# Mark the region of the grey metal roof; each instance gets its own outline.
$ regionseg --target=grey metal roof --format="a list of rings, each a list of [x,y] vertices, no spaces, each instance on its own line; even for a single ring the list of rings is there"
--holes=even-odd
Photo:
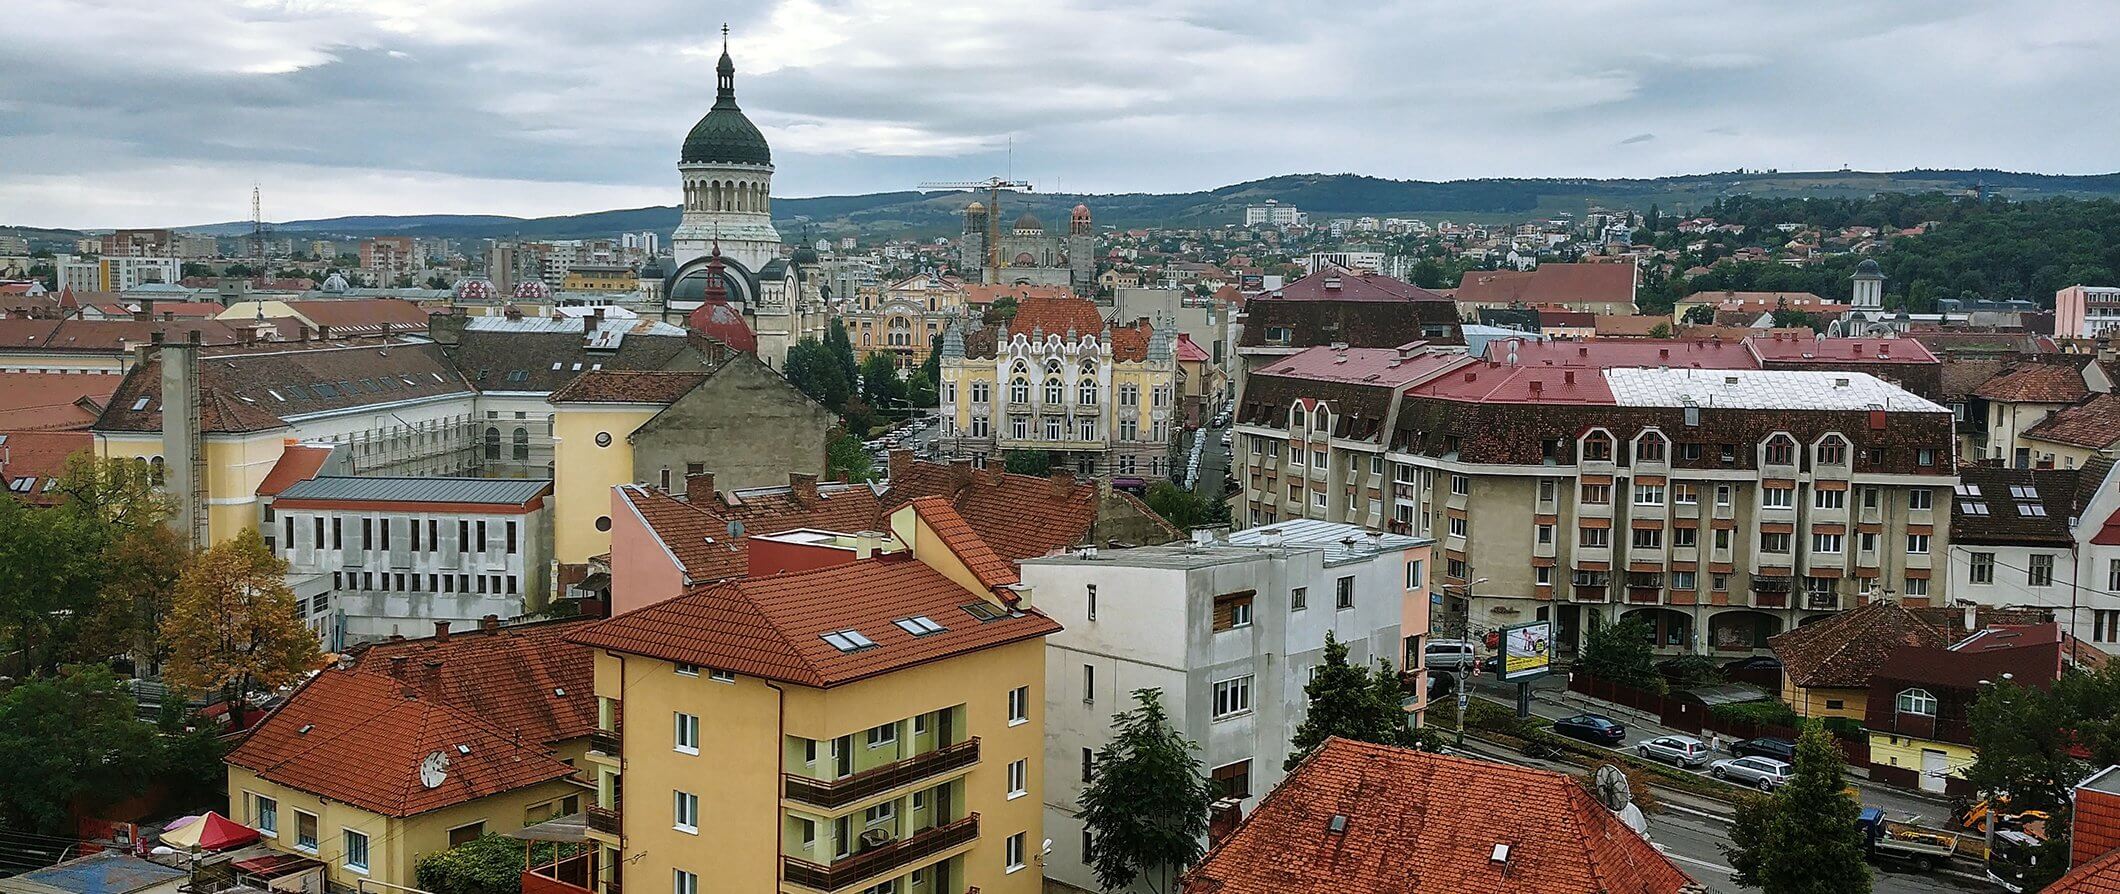
[[[293,484],[278,495],[278,500],[318,500],[489,504],[520,504],[550,492],[553,483],[548,479],[508,479],[408,477],[320,476]]]
[[[1369,530],[1357,525],[1312,519],[1294,519],[1233,532],[1226,539],[1231,544],[1257,547],[1270,545],[1272,535],[1278,532],[1283,548],[1323,549],[1326,553],[1325,563],[1329,565],[1370,557],[1382,552],[1394,552],[1422,545],[1433,545],[1433,539]]]

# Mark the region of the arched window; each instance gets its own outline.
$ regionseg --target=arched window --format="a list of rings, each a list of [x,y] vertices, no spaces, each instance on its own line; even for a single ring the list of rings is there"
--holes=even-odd
[[[512,450],[514,459],[518,461],[525,461],[529,459],[530,446],[529,433],[526,427],[518,427],[514,429]]]
[[[1092,376],[1086,376],[1078,379],[1078,403],[1083,406],[1093,406],[1097,404],[1098,391],[1096,379]]]
[[[1827,465],[1838,465],[1845,464],[1847,460],[1848,448],[1847,442],[1838,435],[1829,435],[1818,444],[1817,451],[1817,463]]]
[[[1931,717],[1935,716],[1937,708],[1937,700],[1929,691],[1919,688],[1910,688],[1900,692],[1897,697],[1897,711],[1900,713]]]
[[[1594,433],[1584,439],[1582,449],[1582,458],[1591,461],[1610,461],[1612,457],[1613,445],[1609,436],[1602,433]]]
[[[1635,460],[1642,462],[1662,462],[1666,459],[1668,447],[1667,442],[1661,434],[1650,432],[1642,435],[1637,441],[1635,447]]]
[[[1063,403],[1064,399],[1064,390],[1062,381],[1058,377],[1047,379],[1044,388],[1044,403],[1056,405]]]
[[[163,457],[159,455],[152,457],[149,461],[149,481],[155,485],[162,485],[165,481],[166,465]]]
[[[1290,427],[1292,431],[1294,430],[1307,428],[1307,419],[1305,410],[1299,405],[1292,409],[1290,419]]]
[[[1029,384],[1026,378],[1018,377],[1012,380],[1010,388],[1010,402],[1019,404],[1028,403],[1030,399]]]
[[[489,427],[485,433],[485,458],[489,460],[499,460],[501,456],[501,435],[498,427]]]
[[[1786,435],[1776,435],[1767,443],[1765,453],[1765,462],[1769,464],[1784,465],[1792,465],[1795,461],[1795,442]]]

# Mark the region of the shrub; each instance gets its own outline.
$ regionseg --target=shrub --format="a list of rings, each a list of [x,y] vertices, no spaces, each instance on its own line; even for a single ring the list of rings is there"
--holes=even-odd
[[[1764,725],[1794,727],[1801,723],[1801,718],[1786,704],[1777,700],[1768,699],[1741,703],[1716,705],[1709,708],[1711,715],[1721,719]]]

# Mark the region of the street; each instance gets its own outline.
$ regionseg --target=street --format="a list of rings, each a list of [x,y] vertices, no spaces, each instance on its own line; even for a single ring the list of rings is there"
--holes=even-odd
[[[1202,427],[1196,434],[1205,441],[1202,451],[1198,478],[1190,484],[1195,493],[1210,502],[1218,503],[1224,500],[1226,496],[1224,487],[1230,463],[1231,451],[1230,446],[1222,441],[1223,434],[1229,431],[1229,426],[1217,427]]]

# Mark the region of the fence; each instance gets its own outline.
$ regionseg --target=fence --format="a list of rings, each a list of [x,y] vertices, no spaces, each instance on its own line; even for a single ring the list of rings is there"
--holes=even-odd
[[[1583,695],[1655,716],[1660,725],[1689,733],[1713,732],[1733,740],[1766,737],[1794,740],[1800,731],[1792,727],[1719,716],[1706,706],[1678,695],[1666,695],[1599,679],[1577,670],[1570,678],[1568,689]],[[1847,764],[1865,767],[1869,762],[1868,739],[1846,737],[1835,733],[1830,737]]]

